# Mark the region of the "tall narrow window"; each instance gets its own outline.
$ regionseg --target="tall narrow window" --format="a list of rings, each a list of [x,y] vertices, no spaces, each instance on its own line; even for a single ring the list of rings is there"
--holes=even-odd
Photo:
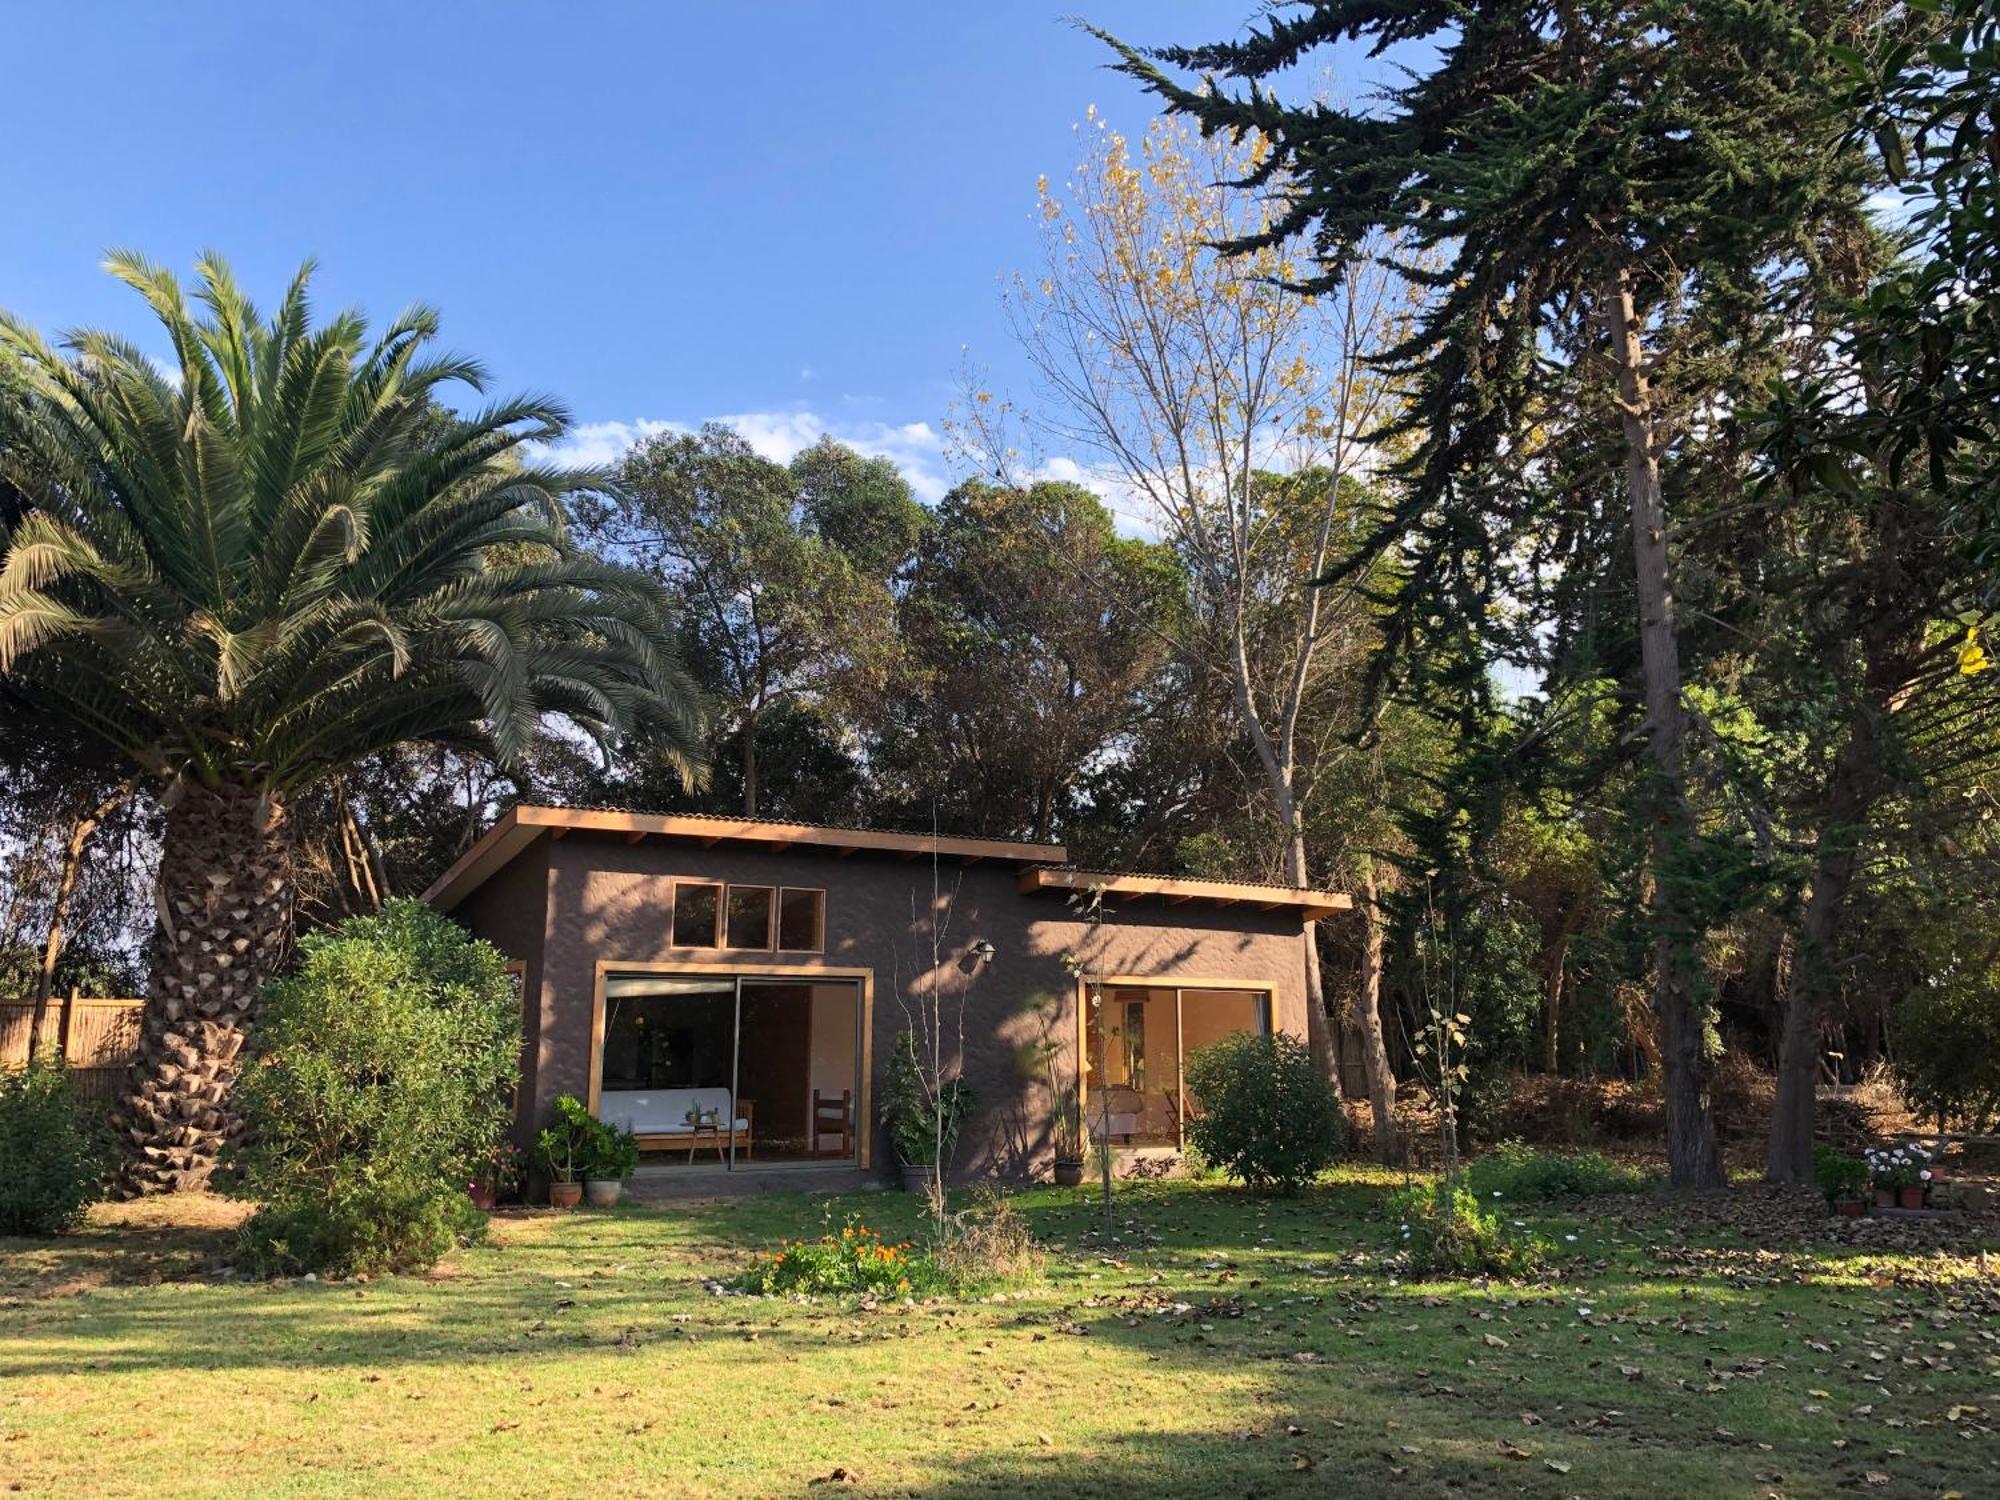
[[[727,907],[727,946],[739,949],[769,949],[772,945],[773,888],[768,887],[731,885],[728,890]]]
[[[824,948],[824,892],[820,890],[785,888],[780,899],[777,947],[781,950],[795,952],[818,952]]]
[[[674,946],[712,948],[718,945],[722,887],[716,884],[695,882],[677,882],[674,888],[674,902],[672,942]]]

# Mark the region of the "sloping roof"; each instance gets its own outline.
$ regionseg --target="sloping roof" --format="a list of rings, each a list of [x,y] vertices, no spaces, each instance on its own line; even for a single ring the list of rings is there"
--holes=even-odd
[[[1082,869],[1065,865],[1041,865],[1022,870],[1017,887],[1024,894],[1046,890],[1077,891],[1096,889],[1110,895],[1161,900],[1171,905],[1192,902],[1222,906],[1249,905],[1264,910],[1289,910],[1309,921],[1351,910],[1352,898],[1341,893],[1273,885]]]
[[[934,854],[963,865],[988,860],[1021,864],[1060,863],[1068,857],[1064,845],[887,831],[707,814],[652,814],[601,808],[578,808],[523,804],[508,810],[424,893],[423,900],[447,912],[540,836],[561,838],[573,831],[623,834],[629,843],[654,838],[713,847],[719,844],[772,848],[806,847],[828,849],[844,856],[862,852],[890,853],[909,861]]]

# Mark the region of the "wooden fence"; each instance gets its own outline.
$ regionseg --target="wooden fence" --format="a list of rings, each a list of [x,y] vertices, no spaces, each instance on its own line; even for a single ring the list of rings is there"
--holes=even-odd
[[[136,1055],[144,1000],[131,998],[94,998],[53,996],[49,1002],[40,1037],[39,1056],[54,1056],[60,1042],[65,1009],[69,1009],[67,1052],[73,1076],[89,1098],[108,1107],[114,1100]],[[0,1066],[21,1066],[29,1056],[28,1042],[34,1007],[31,1001],[0,1001]]]

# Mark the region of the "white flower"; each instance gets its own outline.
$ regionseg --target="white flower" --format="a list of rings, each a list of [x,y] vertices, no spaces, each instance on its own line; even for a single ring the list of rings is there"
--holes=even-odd
[[[1920,1171],[1919,1175],[1920,1181],[1929,1182],[1932,1178],[1932,1172],[1927,1168]]]

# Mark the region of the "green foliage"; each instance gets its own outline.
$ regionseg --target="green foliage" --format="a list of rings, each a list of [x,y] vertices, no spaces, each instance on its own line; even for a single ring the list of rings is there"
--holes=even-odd
[[[243,1192],[263,1202],[242,1233],[244,1255],[259,1270],[352,1273],[417,1268],[429,1263],[482,1222],[467,1212],[465,1190],[508,1123],[520,1049],[519,1000],[502,955],[419,902],[394,901],[377,916],[355,918],[303,941],[298,972],[269,986],[260,1054],[238,1086],[248,1134],[234,1158]]]
[[[1830,1203],[1860,1198],[1870,1183],[1870,1170],[1866,1162],[1824,1144],[1816,1144],[1813,1151],[1814,1179]]]
[[[1566,1152],[1538,1152],[1518,1141],[1502,1142],[1473,1160],[1465,1173],[1466,1184],[1479,1201],[1498,1200],[1509,1202],[1552,1200],[1641,1191],[1650,1184],[1649,1174],[1592,1151]]]
[[[975,1094],[964,1078],[932,1079],[919,1054],[917,1033],[907,1030],[898,1036],[892,1055],[884,1112],[900,1161],[912,1165],[932,1165],[942,1161],[949,1163],[960,1128],[975,1104]]]
[[[102,1119],[92,1110],[61,1063],[41,1060],[23,1069],[0,1068],[0,1234],[52,1235],[77,1224],[88,1207],[102,1196],[111,1161],[111,1145]]]
[[[635,1134],[630,1128],[616,1127],[600,1120],[593,1120],[583,1155],[582,1168],[584,1177],[601,1181],[622,1181],[631,1176],[640,1163],[640,1152]]]
[[[0,317],[0,357],[16,379],[20,399],[0,403],[0,480],[16,485],[30,507],[0,538],[11,582],[0,594],[0,673],[149,769],[289,794],[383,747],[425,739],[477,745],[518,760],[556,712],[596,738],[643,727],[690,771],[698,752],[696,697],[676,662],[659,592],[642,577],[578,553],[565,532],[564,509],[591,477],[545,466],[532,446],[561,437],[568,415],[550,401],[516,397],[457,416],[443,394],[454,382],[479,390],[486,376],[476,361],[433,351],[439,314],[416,306],[370,339],[365,319],[351,310],[313,327],[306,265],[264,319],[218,257],[203,257],[193,290],[164,268],[120,251],[108,265],[156,314],[175,368],[164,374],[129,339],[83,330],[54,347],[17,319]]]
[[[538,1133],[535,1151],[537,1161],[556,1181],[566,1182],[578,1180],[586,1171],[600,1124],[576,1096],[562,1095],[554,1103],[552,1121]]]
[[[1338,1099],[1303,1042],[1284,1034],[1235,1033],[1188,1056],[1185,1074],[1188,1092],[1199,1101],[1199,1110],[1187,1123],[1187,1137],[1205,1161],[1248,1186],[1294,1194],[1334,1161],[1342,1148],[1345,1122]]]
[[[1916,987],[1896,1012],[1896,1046],[1893,1066],[1907,1102],[1923,1115],[1973,1133],[1983,1132],[2000,1119],[2000,987],[1993,968],[1964,966]]]
[[[1541,1262],[1544,1248],[1531,1236],[1513,1232],[1465,1186],[1447,1179],[1405,1190],[1392,1200],[1391,1211],[1401,1219],[1400,1233],[1408,1249],[1413,1272],[1421,1277],[1520,1276],[1533,1271]]]
[[[848,1295],[901,1296],[943,1290],[946,1279],[929,1256],[913,1252],[909,1242],[889,1243],[850,1213],[840,1232],[805,1241],[780,1241],[780,1248],[734,1279],[733,1284],[739,1290],[770,1295]]]

